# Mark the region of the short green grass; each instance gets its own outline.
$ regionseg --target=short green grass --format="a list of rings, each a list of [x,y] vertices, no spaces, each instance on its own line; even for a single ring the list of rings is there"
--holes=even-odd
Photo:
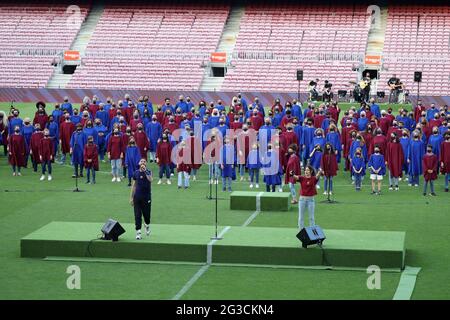
[[[74,183],[69,166],[54,165],[54,181],[39,182],[40,173],[33,173],[31,169],[23,169],[23,177],[13,177],[5,156],[0,152],[0,225],[2,229],[0,236],[0,273],[0,299],[171,299],[198,270],[200,266],[164,264],[64,261],[50,261],[20,258],[20,239],[28,234],[52,221],[73,221],[102,222],[111,217],[125,223],[133,223],[132,210],[128,203],[129,189],[125,183],[111,183],[108,164],[102,162],[96,185],[86,185],[82,180],[80,186],[85,192],[73,194]],[[450,293],[446,280],[450,277],[448,232],[450,225],[448,214],[449,194],[443,192],[443,177],[436,182],[438,197],[422,197],[421,189],[408,187],[405,182],[401,183],[399,192],[389,192],[385,186],[383,196],[378,197],[370,196],[366,179],[362,193],[355,192],[346,173],[341,172],[335,181],[335,196],[340,204],[330,205],[318,203],[316,209],[317,223],[325,229],[346,229],[406,231],[406,264],[421,268],[412,299],[449,299]],[[280,269],[256,267],[211,266],[182,298],[187,299],[392,299],[400,277],[399,273],[382,272],[381,290],[368,290],[366,286],[368,274],[363,271]],[[211,235],[214,231],[214,203],[206,198],[208,190],[206,171],[203,167],[198,179],[189,190],[178,191],[175,185],[153,185],[152,223],[211,225]],[[290,212],[261,212],[249,226],[296,227],[298,212],[295,206]],[[228,200],[219,200],[219,221],[221,225],[242,225],[253,212],[243,211],[230,211]],[[73,263],[81,267],[81,290],[68,290],[66,286],[66,268]],[[20,105],[24,116],[32,114],[34,104]],[[234,182],[233,190],[248,190],[248,183]],[[228,193],[220,193],[223,198],[230,198]],[[316,199],[321,201],[324,196],[320,194]],[[0,104],[3,111],[8,104]],[[156,165],[150,165],[156,173]]]

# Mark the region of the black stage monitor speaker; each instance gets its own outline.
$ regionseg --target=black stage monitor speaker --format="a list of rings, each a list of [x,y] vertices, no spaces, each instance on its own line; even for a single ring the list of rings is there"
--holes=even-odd
[[[303,79],[303,70],[298,69],[297,72],[297,81],[302,81]]]
[[[338,96],[342,98],[345,98],[347,94],[347,90],[338,90]]]
[[[108,219],[108,220],[102,228],[101,231],[103,234],[102,240],[107,240],[118,241],[118,237],[122,234],[126,232],[125,231],[121,225],[116,221],[112,219]]]
[[[414,82],[421,82],[422,78],[422,72],[418,71],[415,71],[414,74]]]
[[[308,245],[318,244],[321,244],[326,238],[320,226],[311,226],[313,227],[308,227],[301,229],[301,231],[297,234],[297,238],[302,242],[302,247],[306,249]]]

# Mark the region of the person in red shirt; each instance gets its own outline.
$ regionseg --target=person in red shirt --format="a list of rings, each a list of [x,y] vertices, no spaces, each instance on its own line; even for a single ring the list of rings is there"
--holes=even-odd
[[[434,191],[434,182],[437,178],[437,173],[438,161],[437,157],[433,152],[433,147],[430,145],[428,145],[426,154],[423,157],[422,163],[423,169],[424,174],[423,172],[425,182],[423,191],[423,195],[426,197],[428,184],[430,185],[431,196],[436,196],[435,192]]]
[[[161,184],[163,175],[165,174],[167,184],[169,185],[171,184],[170,177],[170,169],[171,157],[172,147],[167,134],[163,134],[162,139],[158,142],[156,156],[156,161],[159,166],[159,179],[158,184]]]
[[[295,183],[296,182],[292,175],[301,175],[300,159],[297,155],[297,145],[293,144],[288,147],[288,151],[289,157],[286,166],[285,184],[288,184],[289,186],[292,197],[291,203],[294,204],[298,203],[297,198],[296,200]]]
[[[44,129],[43,133],[43,137],[40,141],[39,148],[39,158],[42,165],[42,175],[39,181],[43,181],[45,178],[45,174],[48,167],[48,181],[52,181],[52,166],[54,150],[53,145],[54,147],[53,141],[51,137],[48,129]]]
[[[305,169],[305,176],[296,175],[291,170],[290,174],[295,181],[299,181],[300,183],[299,213],[298,226],[300,230],[304,228],[304,219],[306,211],[308,209],[309,217],[309,225],[314,227],[315,223],[315,196],[317,193],[316,186],[318,179],[322,172],[320,168],[316,175],[312,166],[308,165]]]

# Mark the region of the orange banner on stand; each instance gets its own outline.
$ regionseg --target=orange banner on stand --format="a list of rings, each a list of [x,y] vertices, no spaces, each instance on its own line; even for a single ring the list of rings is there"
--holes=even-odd
[[[226,58],[227,60],[226,53],[224,52],[214,52],[216,53],[211,53],[211,62],[220,63],[226,63]]]
[[[78,51],[64,51],[64,60],[69,61],[76,61],[80,60],[80,52]]]
[[[381,56],[379,55],[366,55],[365,58],[365,64],[368,65],[380,65],[381,63]]]

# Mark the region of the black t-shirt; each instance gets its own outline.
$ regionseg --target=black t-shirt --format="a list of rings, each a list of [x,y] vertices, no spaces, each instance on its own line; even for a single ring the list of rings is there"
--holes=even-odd
[[[151,199],[151,184],[148,180],[146,176],[146,174],[150,173],[150,175],[152,174],[150,170],[146,169],[148,170],[145,172],[139,171],[141,170],[136,170],[133,175],[133,179],[135,180],[136,187],[134,196],[135,198],[152,200]]]
[[[392,85],[393,84],[398,85],[400,80],[397,78],[393,77],[388,80],[388,85]]]

